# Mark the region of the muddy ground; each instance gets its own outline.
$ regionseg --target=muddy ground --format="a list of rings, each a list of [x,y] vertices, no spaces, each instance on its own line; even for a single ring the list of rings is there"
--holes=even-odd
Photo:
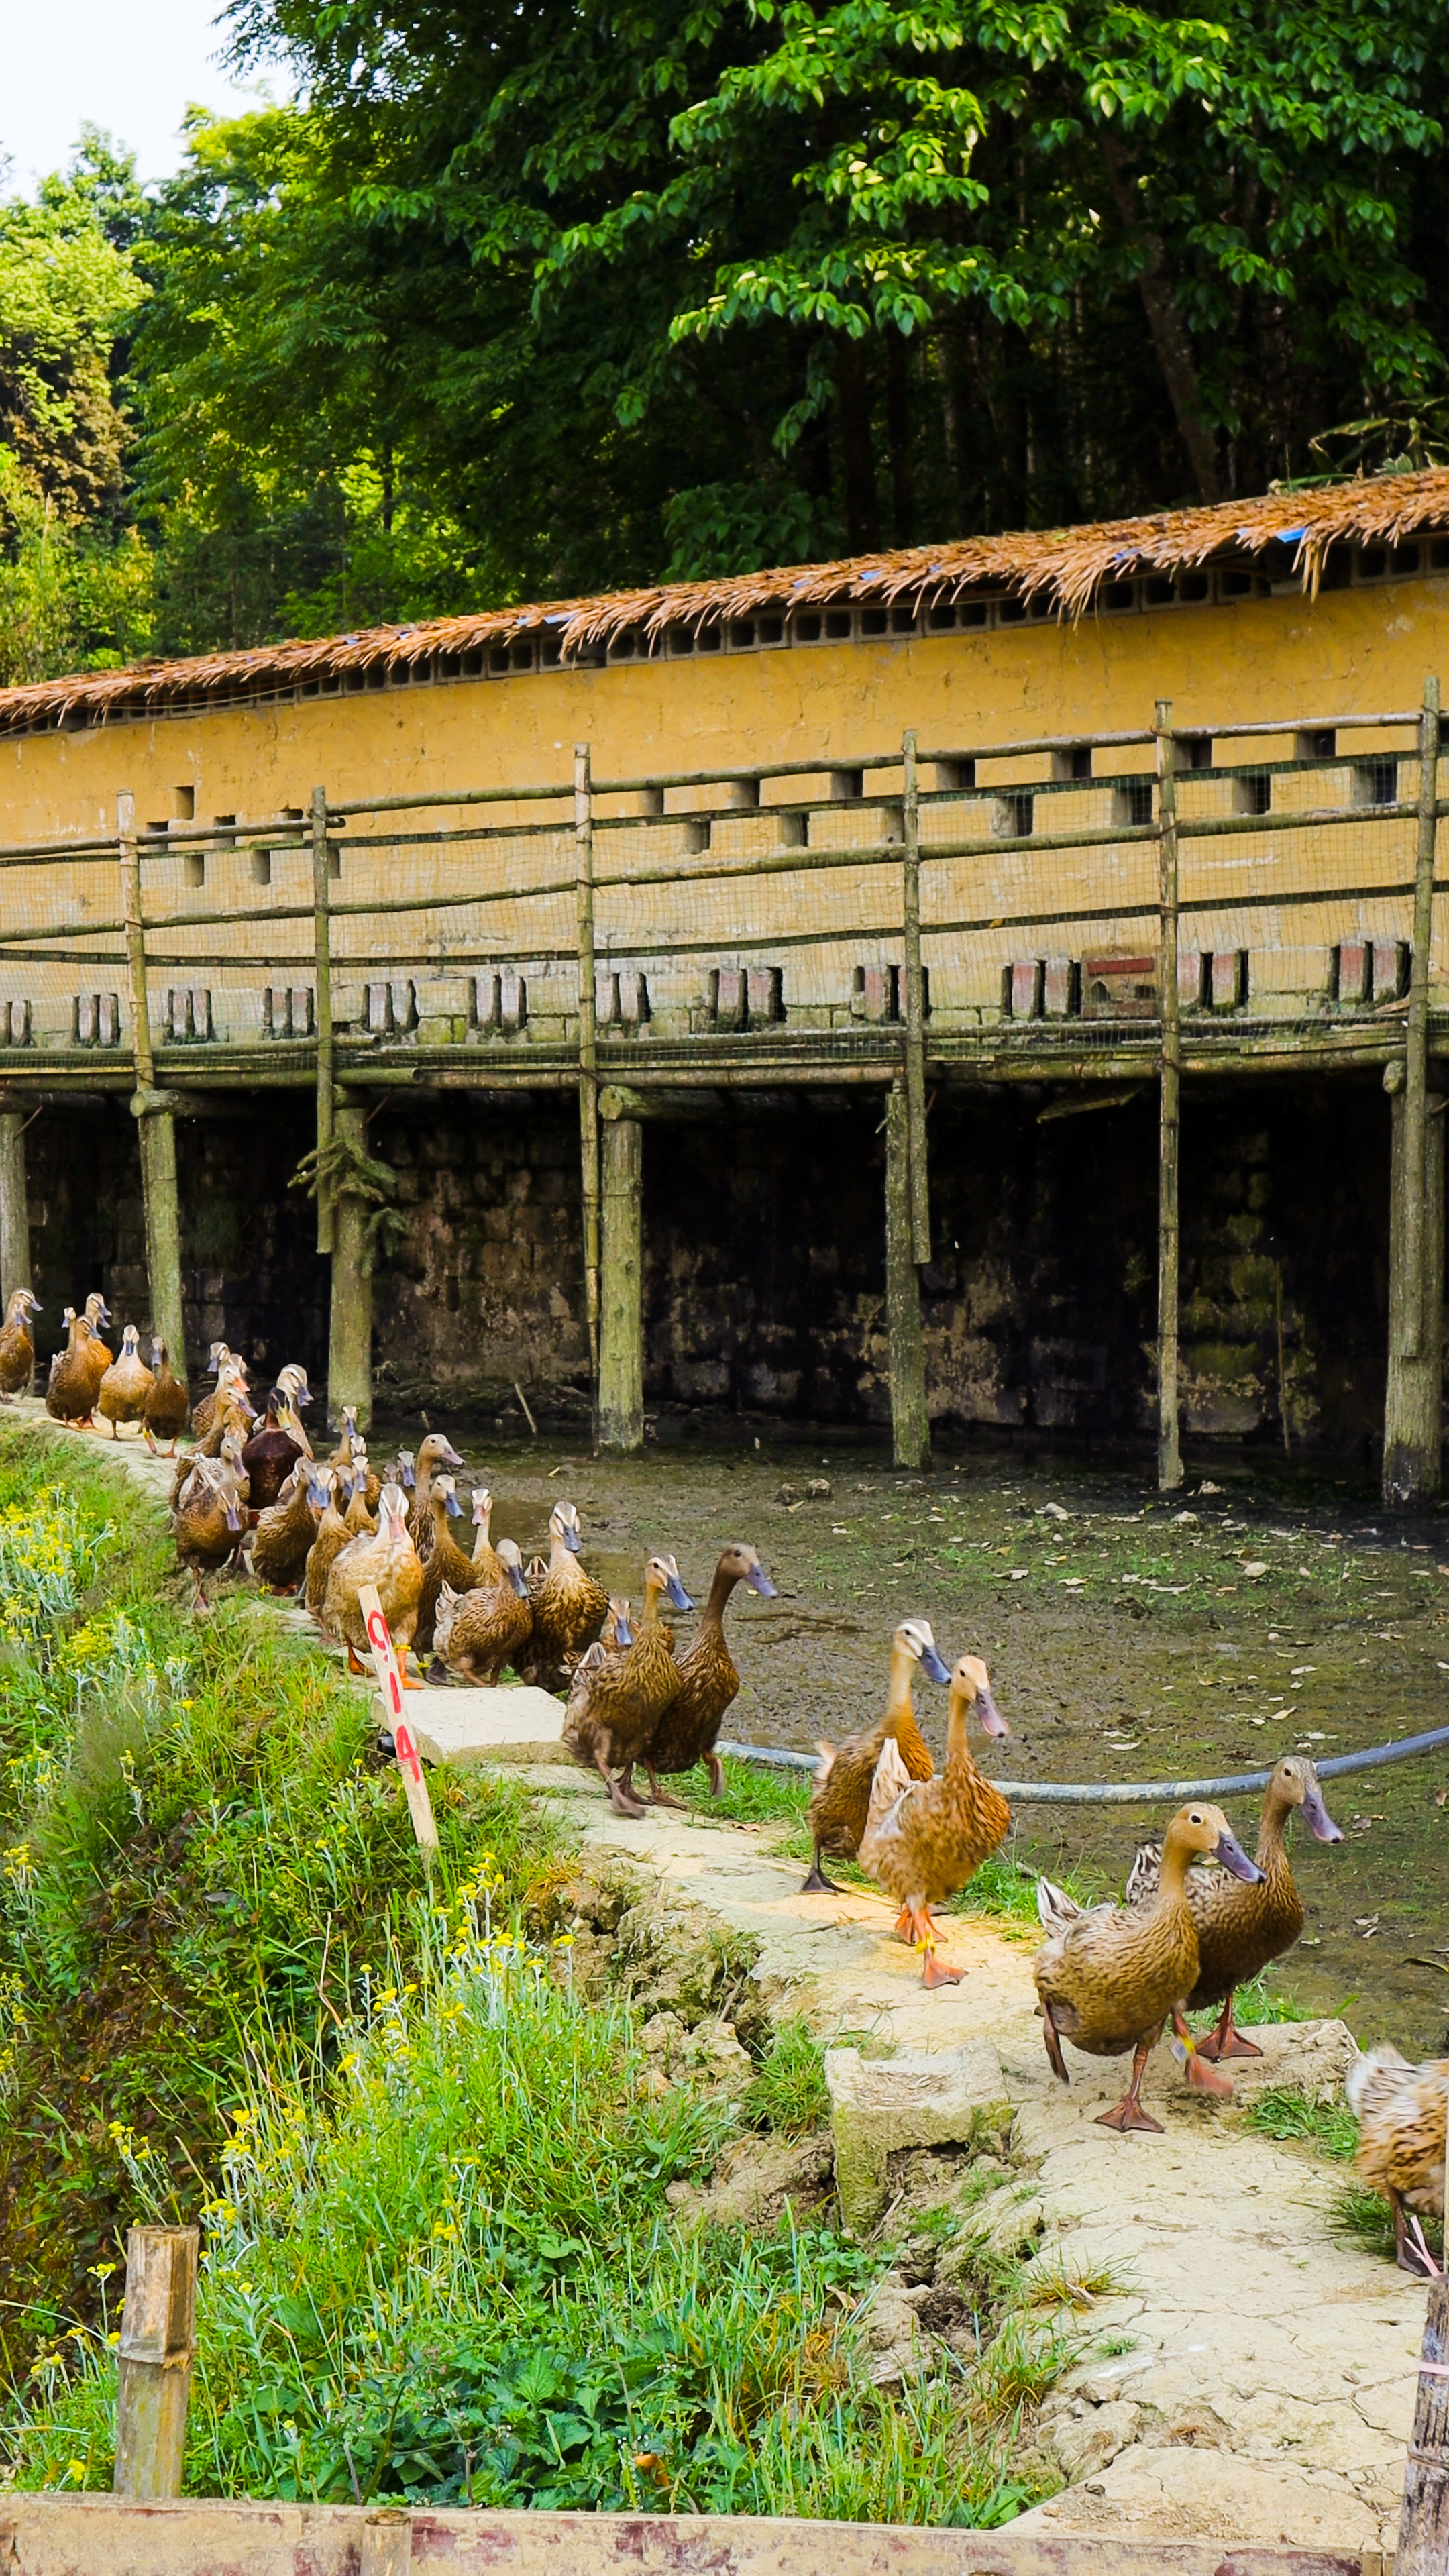
[[[895,1474],[879,1449],[827,1441],[776,1443],[746,1427],[734,1446],[661,1439],[636,1460],[604,1460],[547,1433],[535,1440],[446,1422],[470,1469],[495,1490],[495,1533],[540,1546],[552,1500],[566,1492],[583,1515],[587,1562],[605,1584],[638,1598],[641,1561],[657,1547],[676,1553],[687,1586],[702,1600],[718,1546],[735,1536],[755,1542],[781,1592],[772,1605],[737,1596],[730,1627],[743,1687],[725,1728],[738,1738],[802,1749],[871,1721],[883,1702],[888,1635],[902,1615],[927,1615],[948,1658],[968,1647],[986,1656],[1013,1737],[994,1767],[1003,1778],[1110,1781],[1211,1774],[1266,1765],[1278,1750],[1301,1747],[1323,1758],[1449,1723],[1449,1513],[1396,1519],[1359,1479],[1296,1475],[1290,1467],[1220,1458],[1164,1501],[1144,1468],[970,1451],[918,1477]],[[1346,1841],[1326,1850],[1300,1835],[1294,1861],[1309,1913],[1308,1934],[1276,1980],[1313,2013],[1342,2014],[1362,2042],[1388,2036],[1408,2052],[1439,2051],[1449,2020],[1449,1746],[1330,1786],[1329,1801]],[[1014,1845],[1022,1860],[1051,1869],[1084,1861],[1115,1885],[1160,1809],[1020,1809]],[[923,1728],[940,1755],[946,1694],[925,1684],[918,1695]],[[421,1434],[417,1419],[378,1421],[372,1453]],[[1250,1845],[1256,1799],[1228,1802]],[[781,1501],[782,1486],[803,1498],[812,1478],[829,1481],[829,1497]]]

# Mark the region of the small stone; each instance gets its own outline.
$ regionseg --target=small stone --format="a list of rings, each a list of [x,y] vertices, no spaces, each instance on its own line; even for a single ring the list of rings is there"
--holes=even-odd
[[[1040,1507],[1040,1515],[1058,1522],[1067,1522],[1071,1517],[1070,1513],[1056,1502],[1050,1502]]]
[[[828,1479],[817,1477],[810,1480],[806,1487],[806,1499],[816,1501],[833,1499],[833,1486]]]
[[[777,1504],[788,1506],[796,1504],[803,1499],[800,1488],[796,1485],[787,1481],[780,1486],[775,1497]]]
[[[1200,1515],[1189,1509],[1184,1509],[1173,1517],[1173,1526],[1188,1528],[1194,1528],[1200,1526]]]
[[[1243,1564],[1242,1571],[1246,1580],[1255,1581],[1267,1574],[1270,1569],[1265,1561],[1253,1560]]]

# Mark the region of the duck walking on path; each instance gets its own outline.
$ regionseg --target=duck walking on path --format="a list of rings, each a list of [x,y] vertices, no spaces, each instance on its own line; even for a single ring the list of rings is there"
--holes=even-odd
[[[850,1859],[857,1854],[868,1817],[872,1789],[883,1745],[889,1736],[897,1742],[908,1778],[925,1781],[934,1775],[935,1764],[916,1723],[912,1686],[918,1665],[935,1683],[949,1684],[950,1672],[937,1651],[929,1622],[908,1618],[897,1627],[892,1642],[888,1709],[876,1726],[851,1736],[837,1748],[824,1740],[819,1743],[820,1761],[806,1819],[814,1841],[813,1864],[800,1892],[840,1892],[821,1870],[821,1854]]]
[[[1119,2130],[1160,2132],[1161,2126],[1141,2109],[1140,2090],[1150,2052],[1169,2013],[1180,2021],[1182,2001],[1197,1983],[1198,1936],[1186,1889],[1187,1872],[1195,1856],[1205,1853],[1247,1884],[1263,1875],[1237,1844],[1225,1816],[1216,1806],[1193,1803],[1176,1812],[1162,1843],[1158,1891],[1139,1906],[1102,1905],[1085,1910],[1046,1878],[1038,1881],[1038,1910],[1049,1937],[1037,1954],[1032,1970],[1042,2006],[1044,2039],[1053,2071],[1063,2084],[1070,2080],[1060,2044],[1063,2036],[1090,2055],[1115,2056],[1135,2052],[1131,2080],[1121,2103],[1100,2117],[1100,2123]],[[1183,2042],[1189,2082],[1196,2088],[1230,2099],[1231,2082],[1201,2057],[1188,2034]]]
[[[1380,2043],[1349,2066],[1344,2089],[1361,2128],[1353,2169],[1361,2180],[1387,2198],[1393,2220],[1398,2267],[1418,2277],[1439,2278],[1440,2270],[1426,2244],[1416,2211],[1439,2216],[1445,2207],[1446,2101],[1449,2097],[1449,2059],[1410,2064],[1390,2043]]]
[[[175,1457],[177,1438],[186,1427],[189,1400],[187,1387],[175,1377],[165,1340],[152,1337],[152,1383],[142,1418],[143,1437],[149,1450],[155,1455],[158,1437],[169,1442],[168,1455]]]
[[[679,1803],[662,1798],[657,1775],[687,1773],[702,1759],[709,1769],[711,1795],[718,1799],[724,1791],[724,1768],[714,1748],[725,1713],[739,1691],[739,1677],[724,1635],[724,1613],[735,1587],[742,1582],[763,1599],[776,1599],[776,1588],[766,1575],[757,1550],[745,1542],[732,1542],[722,1551],[695,1638],[687,1652],[676,1659],[681,1684],[641,1755],[655,1803]],[[626,1794],[633,1789],[629,1771],[623,1781]]]
[[[1187,1896],[1197,1933],[1199,1954],[1198,1980],[1186,2000],[1188,2010],[1201,2010],[1222,2002],[1217,2030],[1196,2040],[1197,2055],[1211,2061],[1261,2057],[1262,2051],[1233,2026],[1233,1992],[1300,1939],[1306,1917],[1284,1845],[1284,1825],[1297,1812],[1319,1842],[1341,1842],[1342,1834],[1327,1812],[1313,1762],[1297,1754],[1280,1758],[1265,1789],[1255,1859],[1261,1878],[1248,1885],[1226,1869],[1194,1867],[1187,1878]],[[1124,1890],[1129,1905],[1154,1897],[1160,1877],[1160,1850],[1151,1843],[1140,1846]]]
[[[111,1438],[118,1439],[118,1424],[142,1421],[153,1386],[153,1373],[139,1357],[139,1328],[129,1323],[123,1332],[121,1352],[102,1375],[97,1392],[95,1409],[109,1425]]]
[[[533,1613],[533,1639],[522,1678],[552,1692],[566,1686],[582,1651],[597,1638],[607,1611],[608,1595],[579,1562],[582,1542],[577,1508],[566,1499],[555,1506],[549,1519],[549,1560],[536,1584],[528,1577]]]
[[[594,1668],[584,1697],[571,1693],[562,1740],[579,1761],[596,1764],[616,1812],[638,1820],[647,1810],[625,1783],[631,1763],[641,1758],[643,1747],[680,1688],[680,1673],[672,1651],[672,1635],[658,1615],[662,1598],[681,1611],[694,1606],[679,1577],[673,1556],[654,1556],[646,1563],[642,1616],[629,1648]]]
[[[943,1966],[936,1957],[938,1934],[931,1911],[960,1889],[1003,1840],[1011,1821],[1007,1800],[979,1770],[969,1748],[968,1723],[974,1712],[988,1737],[1002,1739],[1010,1732],[993,1698],[987,1666],[978,1658],[963,1654],[951,1672],[946,1758],[940,1775],[912,1782],[895,1739],[888,1734],[881,1748],[859,1862],[898,1903],[897,1934],[924,1950],[922,1983],[929,1988],[960,1982],[963,1971]]]
[[[27,1286],[14,1291],[7,1305],[4,1324],[0,1329],[0,1398],[9,1399],[29,1392],[33,1377],[35,1354],[29,1316],[41,1311],[40,1303]]]

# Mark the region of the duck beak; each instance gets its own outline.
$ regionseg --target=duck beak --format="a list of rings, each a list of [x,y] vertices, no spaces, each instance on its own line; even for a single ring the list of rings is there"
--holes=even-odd
[[[229,1532],[236,1532],[240,1530],[242,1525],[238,1508],[234,1500],[229,1499],[225,1507],[226,1525]]]
[[[677,1574],[670,1574],[666,1588],[666,1596],[671,1606],[678,1611],[690,1611],[695,1607],[694,1602],[683,1586]]]
[[[984,1689],[978,1692],[976,1700],[976,1710],[984,1732],[988,1738],[999,1740],[1009,1736],[1010,1730],[989,1690]]]
[[[445,1498],[447,1514],[451,1517],[462,1517],[462,1507],[454,1493],[449,1493]]]
[[[746,1579],[749,1586],[760,1597],[767,1599],[778,1597],[776,1588],[765,1573],[763,1568],[757,1564],[748,1571]]]
[[[619,1647],[628,1648],[634,1641],[632,1628],[628,1618],[620,1615],[615,1622],[616,1641]]]
[[[567,1550],[572,1553],[579,1553],[581,1549],[581,1539],[577,1531],[571,1525],[563,1525],[562,1532],[563,1541]]]
[[[445,1444],[443,1454],[445,1464],[451,1467],[461,1468],[463,1464],[461,1457],[450,1444]]]
[[[1212,1857],[1218,1863],[1228,1868],[1235,1877],[1247,1883],[1259,1882],[1264,1874],[1247,1855],[1234,1837],[1229,1833],[1220,1836]]]
[[[1312,1834],[1321,1842],[1332,1843],[1343,1840],[1343,1834],[1330,1817],[1321,1794],[1316,1787],[1307,1792],[1302,1803],[1302,1815]]]
[[[510,1582],[516,1594],[524,1598],[528,1597],[527,1583],[522,1568],[509,1564],[508,1571]]]
[[[938,1684],[947,1685],[950,1680],[950,1672],[935,1647],[931,1645],[924,1648],[920,1659],[922,1668],[928,1677]]]

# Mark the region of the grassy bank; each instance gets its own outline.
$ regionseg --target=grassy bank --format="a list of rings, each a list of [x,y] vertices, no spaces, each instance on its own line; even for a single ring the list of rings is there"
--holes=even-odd
[[[395,1773],[370,1760],[364,1702],[255,1598],[231,1594],[201,1626],[184,1609],[161,1516],[94,1450],[0,1430],[0,1652],[4,1658],[0,1913],[0,2269],[11,2471],[23,2485],[110,2484],[116,2301],[125,2224],[146,2215],[202,2220],[205,2245],[187,2482],[193,2492],[719,2510],[971,2523],[1006,2519],[1036,2488],[1019,2470],[1024,2415],[1072,2348],[1053,2307],[1007,2270],[981,2277],[970,2357],[935,2346],[892,2388],[872,2382],[868,2322],[894,2249],[846,2242],[827,2222],[686,2225],[670,2189],[703,2182],[750,2123],[789,2136],[821,2111],[819,2060],[799,2025],[751,2027],[752,2073],[733,2093],[703,2073],[665,2079],[621,1993],[576,1990],[562,1894],[572,1856],[524,1791],[481,1779],[434,1781],[443,1854],[425,1888]],[[940,2227],[965,2226],[970,2176]]]

